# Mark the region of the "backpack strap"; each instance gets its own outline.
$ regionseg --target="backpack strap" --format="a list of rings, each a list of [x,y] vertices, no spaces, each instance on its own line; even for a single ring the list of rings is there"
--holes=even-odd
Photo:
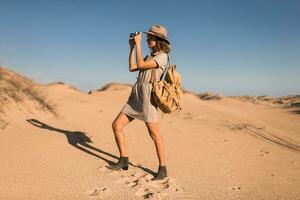
[[[168,56],[168,65],[165,70],[164,69],[163,75],[161,79],[161,80],[165,80],[165,78],[167,74],[168,68],[169,70],[170,65],[169,54]]]
[[[151,83],[157,82],[156,81],[156,68],[153,68],[151,72],[150,84]],[[168,68],[170,67],[170,63],[169,56],[168,54],[168,65],[164,71],[162,76],[160,80],[164,80],[167,74]]]

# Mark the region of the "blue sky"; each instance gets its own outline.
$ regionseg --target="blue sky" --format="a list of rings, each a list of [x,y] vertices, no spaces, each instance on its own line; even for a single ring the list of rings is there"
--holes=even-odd
[[[187,1],[117,1],[75,0],[63,1],[50,0],[30,1],[0,0],[0,64],[8,67],[39,82],[46,83],[57,81],[62,81],[73,85],[84,91],[99,88],[109,82],[135,83],[137,72],[132,73],[128,71],[128,36],[131,32],[148,30],[152,24],[160,24],[168,28],[168,35],[172,43],[171,62],[176,64],[183,77],[183,88],[199,93],[208,91],[230,95],[266,95],[279,96],[291,94],[300,94],[300,0],[259,0]],[[143,34],[143,56],[149,52]]]

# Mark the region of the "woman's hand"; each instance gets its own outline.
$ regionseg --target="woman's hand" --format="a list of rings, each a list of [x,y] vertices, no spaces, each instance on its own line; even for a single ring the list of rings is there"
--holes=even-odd
[[[139,34],[134,37],[134,41],[137,45],[137,43],[141,43],[142,39],[142,35],[140,31]]]
[[[135,45],[135,43],[133,39],[129,39],[129,44],[131,49],[134,49]]]

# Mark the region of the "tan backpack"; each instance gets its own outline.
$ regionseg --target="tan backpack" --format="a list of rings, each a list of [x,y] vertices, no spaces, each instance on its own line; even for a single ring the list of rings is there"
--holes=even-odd
[[[171,113],[175,111],[176,110],[181,110],[182,108],[180,105],[180,100],[182,96],[183,93],[181,87],[181,74],[176,71],[176,65],[170,65],[169,58],[168,59],[168,66],[163,73],[162,78],[158,81],[156,81],[156,68],[152,69],[151,76],[151,82],[153,86],[152,95],[153,100],[154,102],[162,112],[167,113]]]

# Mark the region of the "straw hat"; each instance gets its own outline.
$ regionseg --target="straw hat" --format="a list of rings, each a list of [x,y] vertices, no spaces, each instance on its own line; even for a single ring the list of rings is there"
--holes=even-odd
[[[166,28],[160,25],[153,25],[148,31],[144,31],[144,33],[153,35],[157,37],[162,39],[170,45],[170,42],[168,38],[167,37],[167,32]]]

